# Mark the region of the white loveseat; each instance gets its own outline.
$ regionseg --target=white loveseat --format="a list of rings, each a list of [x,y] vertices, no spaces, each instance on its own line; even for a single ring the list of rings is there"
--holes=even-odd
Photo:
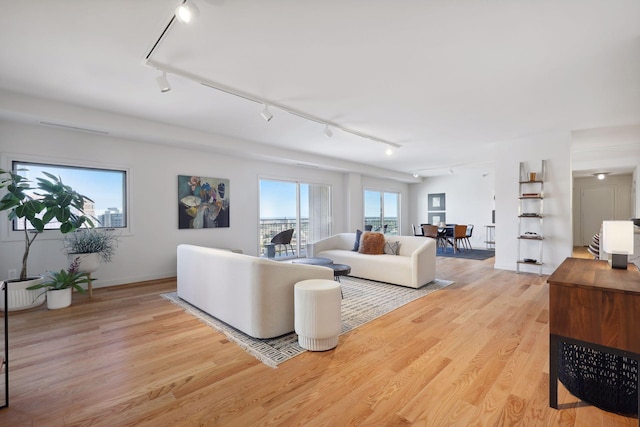
[[[353,251],[356,233],[340,233],[308,245],[307,252],[309,257],[322,257],[331,259],[336,263],[345,264],[351,267],[350,275],[414,288],[418,288],[436,279],[436,243],[433,239],[424,237],[385,235],[386,240],[390,242],[399,242],[399,250],[397,255],[369,255]]]
[[[308,279],[324,279],[333,280],[333,271],[327,267],[279,262],[231,252],[227,250],[209,248],[183,244],[177,247],[177,292],[179,297],[216,318],[253,337],[260,338],[269,338],[278,336],[294,331],[294,286],[297,282]]]

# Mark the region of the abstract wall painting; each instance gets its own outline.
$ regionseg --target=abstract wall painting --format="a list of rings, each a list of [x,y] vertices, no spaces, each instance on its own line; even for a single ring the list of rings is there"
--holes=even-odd
[[[229,227],[230,192],[229,191],[229,179],[178,175],[178,209],[179,229],[196,229]]]

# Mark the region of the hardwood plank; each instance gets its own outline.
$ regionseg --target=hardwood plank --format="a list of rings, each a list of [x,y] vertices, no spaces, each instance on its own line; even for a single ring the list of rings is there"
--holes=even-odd
[[[560,411],[548,407],[548,350],[549,292],[543,276],[494,270],[492,260],[478,261],[437,257],[438,277],[456,281],[453,285],[411,303],[340,337],[338,348],[327,352],[307,352],[271,370],[215,331],[158,295],[175,289],[175,278],[94,290],[93,299],[76,293],[71,308],[47,312],[45,307],[10,313],[10,407],[0,411],[0,426],[90,426],[309,425],[413,425],[436,426],[462,425],[635,426],[638,420],[602,411],[574,398],[561,385],[559,392]]]

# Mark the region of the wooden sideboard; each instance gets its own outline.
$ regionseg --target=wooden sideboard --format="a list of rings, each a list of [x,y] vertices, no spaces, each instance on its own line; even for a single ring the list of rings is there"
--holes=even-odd
[[[640,272],[634,264],[630,264],[628,269],[612,269],[606,261],[572,258],[567,258],[553,273],[547,280],[549,287],[550,372],[549,389],[550,406],[558,409],[558,346],[560,342],[575,344],[640,361]],[[640,391],[640,374],[638,387]]]

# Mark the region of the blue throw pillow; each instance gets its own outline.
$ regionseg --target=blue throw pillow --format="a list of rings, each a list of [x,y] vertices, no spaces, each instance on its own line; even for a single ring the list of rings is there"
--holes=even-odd
[[[357,252],[359,249],[360,241],[362,233],[362,231],[358,229],[356,232],[356,235],[353,249],[351,250]]]

